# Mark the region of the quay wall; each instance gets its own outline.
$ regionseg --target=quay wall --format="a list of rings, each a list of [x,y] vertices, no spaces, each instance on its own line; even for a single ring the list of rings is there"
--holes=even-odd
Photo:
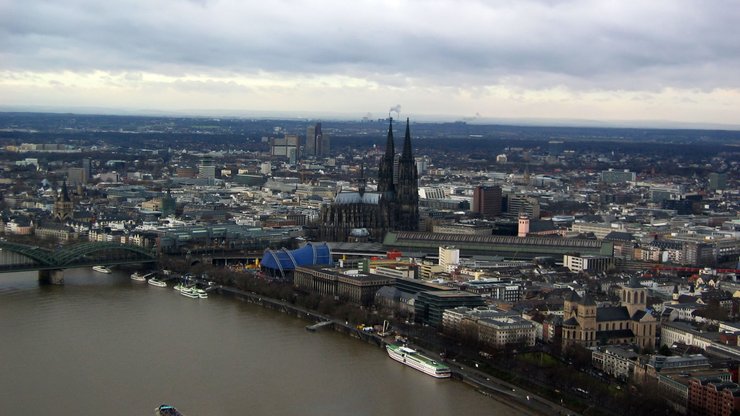
[[[383,338],[375,334],[365,332],[356,328],[350,324],[322,314],[289,303],[278,299],[265,297],[256,293],[245,291],[231,287],[221,286],[215,289],[219,294],[232,296],[239,300],[261,306],[267,309],[275,310],[308,321],[315,323],[327,321],[332,321],[331,327],[337,332],[348,335],[379,347],[384,347],[386,342]]]

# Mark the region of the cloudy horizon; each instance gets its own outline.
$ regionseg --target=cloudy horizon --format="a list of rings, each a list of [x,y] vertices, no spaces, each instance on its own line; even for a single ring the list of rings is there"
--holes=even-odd
[[[96,2],[89,0],[0,0],[0,104],[6,107],[110,108],[125,111],[144,109],[173,113],[187,111],[274,112],[303,114],[340,113],[384,118],[391,107],[400,104],[407,115],[476,119],[530,119],[697,123],[705,125],[739,125],[736,108],[740,108],[740,28],[740,10],[733,2],[540,0],[510,1],[320,1],[280,0],[259,5],[235,0],[146,1]]]

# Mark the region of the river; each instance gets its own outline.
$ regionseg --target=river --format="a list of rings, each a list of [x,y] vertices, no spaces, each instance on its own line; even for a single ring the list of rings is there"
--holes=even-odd
[[[437,380],[389,359],[383,350],[331,331],[308,332],[304,328],[307,322],[227,297],[213,295],[207,299],[189,299],[170,288],[160,288],[133,281],[121,270],[107,276],[88,269],[66,270],[64,286],[39,286],[35,273],[0,274],[0,415],[152,415],[155,407],[163,403],[173,404],[187,416],[248,415],[468,415],[512,414],[512,409],[454,380]]]

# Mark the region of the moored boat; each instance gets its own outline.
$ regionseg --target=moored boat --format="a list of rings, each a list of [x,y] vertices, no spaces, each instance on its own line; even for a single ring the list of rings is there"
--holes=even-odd
[[[92,267],[92,270],[102,273],[109,274],[111,273],[111,271],[107,266],[101,265],[97,265]]]
[[[196,293],[199,297],[200,298],[207,298],[208,296],[206,291],[198,288],[194,286],[189,289],[194,293]]]
[[[131,280],[137,281],[141,282],[146,281],[146,277],[138,272],[135,272],[130,275]]]
[[[176,408],[170,405],[163,404],[155,408],[155,415],[160,416],[183,416]]]
[[[179,291],[181,295],[191,298],[196,299],[200,298],[199,294],[196,292],[195,292],[190,288],[185,288]]]
[[[430,358],[408,347],[391,344],[387,344],[386,349],[388,354],[391,358],[408,366],[423,372],[436,378],[448,378],[452,375],[449,367]]]
[[[156,277],[153,277],[148,280],[148,282],[149,284],[157,287],[167,287],[166,281],[165,283],[164,281],[154,278]]]

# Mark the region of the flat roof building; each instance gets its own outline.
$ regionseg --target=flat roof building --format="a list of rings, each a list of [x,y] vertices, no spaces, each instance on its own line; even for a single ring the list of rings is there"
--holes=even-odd
[[[381,287],[393,285],[393,278],[366,273],[362,273],[355,269],[330,268],[325,266],[314,266],[310,267],[296,267],[293,276],[293,283],[297,289],[325,296],[332,296],[338,299],[364,306],[369,306],[374,302],[375,294]]]
[[[485,305],[485,301],[480,295],[458,290],[448,290],[444,291],[428,291],[420,292],[415,304],[415,319],[420,322],[438,328],[442,328],[443,314],[446,309],[450,309],[462,306],[473,308]]]

